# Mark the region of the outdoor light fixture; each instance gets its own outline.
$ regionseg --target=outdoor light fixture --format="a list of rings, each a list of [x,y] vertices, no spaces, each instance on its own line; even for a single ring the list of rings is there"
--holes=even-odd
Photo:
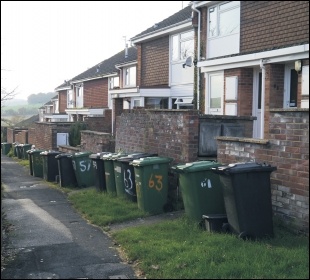
[[[299,73],[300,73],[302,68],[301,69],[302,65],[301,60],[296,60],[295,63],[295,70]]]

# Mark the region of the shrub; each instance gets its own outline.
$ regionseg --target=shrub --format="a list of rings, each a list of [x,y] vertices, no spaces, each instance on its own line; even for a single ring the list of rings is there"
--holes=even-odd
[[[76,146],[80,145],[81,141],[81,136],[80,131],[86,129],[86,124],[82,122],[75,122],[70,126],[69,137],[69,142],[70,146],[76,147]]]

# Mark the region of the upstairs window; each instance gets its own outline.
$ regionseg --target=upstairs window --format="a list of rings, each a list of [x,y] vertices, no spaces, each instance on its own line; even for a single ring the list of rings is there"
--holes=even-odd
[[[127,87],[135,87],[136,85],[136,66],[132,67],[124,68],[124,86]]]
[[[190,56],[194,56],[194,31],[190,31],[178,34],[172,36],[172,61],[177,61],[184,60],[188,57]]]
[[[111,89],[118,88],[119,86],[119,78],[118,76],[116,77],[111,77],[109,83],[109,89]]]
[[[209,29],[208,27],[209,34],[209,38],[214,38],[239,33],[240,27],[240,1],[232,1],[209,8],[208,15],[209,13]]]

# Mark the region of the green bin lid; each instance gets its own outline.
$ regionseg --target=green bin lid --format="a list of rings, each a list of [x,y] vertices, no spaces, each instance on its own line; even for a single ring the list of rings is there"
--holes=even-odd
[[[96,153],[89,155],[89,158],[92,159],[100,159],[101,157],[102,156],[108,154],[110,154],[110,152],[99,152],[97,153]]]
[[[117,160],[121,162],[130,162],[136,159],[138,159],[146,157],[150,157],[157,156],[157,154],[153,154],[140,152],[141,153],[135,153],[127,155],[128,156],[118,158]]]
[[[29,154],[40,153],[44,151],[45,150],[31,149],[27,151],[25,151]]]
[[[249,162],[237,162],[239,163],[234,163],[224,166],[222,166],[212,169],[215,173],[222,174],[239,173],[258,172],[270,172],[276,170],[277,168],[272,166],[265,163],[259,164],[261,163]]]
[[[129,163],[130,164],[134,166],[142,166],[158,164],[163,163],[168,163],[172,161],[173,160],[172,158],[164,157],[159,157],[156,156],[152,157],[146,157],[138,159],[136,159]]]
[[[51,150],[47,150],[40,153],[40,155],[44,156],[53,155],[57,155],[61,153],[62,152]]]
[[[121,153],[111,153],[113,152],[109,153],[103,155],[102,154],[100,158],[103,160],[112,160],[112,157],[115,156],[120,155],[121,154],[122,156],[125,155]]]
[[[58,154],[58,155],[54,157],[57,159],[58,159],[71,156],[73,154],[69,153],[60,153],[62,154]]]
[[[211,170],[211,168],[217,167],[221,165],[220,163],[213,161],[199,161],[195,162],[192,162],[184,164],[180,164],[175,166],[172,166],[171,169],[177,171],[175,172],[184,173],[197,172],[202,171]]]
[[[92,152],[84,151],[86,152],[79,152],[72,154],[71,154],[67,157],[75,158],[84,157],[86,157],[84,156],[89,157],[90,154],[92,154]]]

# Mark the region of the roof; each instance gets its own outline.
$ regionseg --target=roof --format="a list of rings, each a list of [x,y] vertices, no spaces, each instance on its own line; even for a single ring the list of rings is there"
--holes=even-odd
[[[137,59],[137,51],[136,47],[130,47],[126,50],[128,51],[128,55],[129,56],[125,57],[125,50],[122,50],[122,51],[107,59],[99,63],[82,73],[78,75],[71,79],[71,82],[88,79],[99,78],[104,76],[113,74],[117,73],[117,69],[116,69],[115,65],[124,64],[132,62],[135,62]]]
[[[139,38],[162,30],[184,22],[191,21],[192,11],[191,6],[189,5],[178,12],[160,22],[155,24],[151,27],[131,38],[131,40],[137,39]]]
[[[67,88],[70,88],[71,87],[70,82],[72,80],[65,80],[64,83],[63,83],[59,86],[55,88],[55,91],[60,90]]]

